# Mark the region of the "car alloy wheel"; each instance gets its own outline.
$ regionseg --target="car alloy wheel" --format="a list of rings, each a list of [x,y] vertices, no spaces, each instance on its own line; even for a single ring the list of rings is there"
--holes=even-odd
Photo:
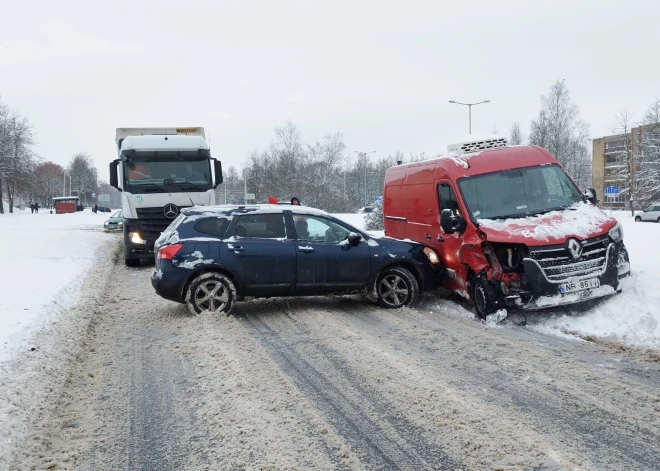
[[[236,292],[234,285],[228,277],[220,273],[214,272],[208,272],[197,276],[191,283],[188,289],[186,297],[186,303],[192,314],[208,313],[215,314],[224,312],[229,313],[233,306]]]
[[[380,305],[387,308],[399,308],[412,305],[417,299],[419,289],[417,281],[414,277],[408,270],[397,267],[384,270],[378,277],[376,283],[376,291]]]

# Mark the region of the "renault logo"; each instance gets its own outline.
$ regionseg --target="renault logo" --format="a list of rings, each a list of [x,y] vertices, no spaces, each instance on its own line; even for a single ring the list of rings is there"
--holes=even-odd
[[[567,249],[571,255],[574,259],[580,258],[580,257],[582,253],[582,245],[575,239],[569,239]]]
[[[179,210],[176,205],[172,204],[169,204],[164,207],[164,214],[167,218],[171,219],[175,218],[178,214]]]

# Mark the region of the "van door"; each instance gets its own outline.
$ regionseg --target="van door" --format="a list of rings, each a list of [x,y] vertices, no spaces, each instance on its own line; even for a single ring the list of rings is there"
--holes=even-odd
[[[463,243],[463,234],[445,234],[439,223],[439,216],[442,210],[446,209],[450,209],[457,214],[461,213],[460,206],[456,197],[456,193],[452,184],[448,181],[436,181],[439,208],[438,215],[438,238],[441,257],[445,267],[456,272],[456,280],[447,280],[445,283],[447,288],[457,292],[465,289],[464,284],[459,280],[465,280],[467,274],[465,268],[459,262],[459,252]]]

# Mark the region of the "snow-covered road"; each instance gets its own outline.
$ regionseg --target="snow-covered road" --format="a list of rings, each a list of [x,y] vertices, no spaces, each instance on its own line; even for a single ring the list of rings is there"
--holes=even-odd
[[[261,301],[237,304],[235,316],[190,316],[186,308],[154,296],[149,281],[150,268],[131,269],[116,263],[104,291],[93,311],[80,354],[71,363],[70,376],[51,415],[38,421],[28,443],[11,465],[12,470],[52,469],[63,470],[157,469],[198,470],[274,470],[533,469],[553,470],[656,469],[660,458],[660,364],[640,356],[588,342],[578,342],[515,327],[498,329],[447,312],[380,309],[360,298],[323,298]]]

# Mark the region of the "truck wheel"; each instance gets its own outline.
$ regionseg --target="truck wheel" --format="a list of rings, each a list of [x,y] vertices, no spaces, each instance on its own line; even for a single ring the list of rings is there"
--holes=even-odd
[[[641,218],[640,216],[636,216],[635,218],[635,222],[641,222]]]
[[[226,275],[216,272],[207,272],[199,275],[193,279],[188,288],[186,295],[186,304],[190,312],[195,315],[208,312],[212,314],[221,313],[229,313],[233,307],[236,297],[236,289],[234,283]]]
[[[141,265],[140,260],[138,259],[127,259],[129,258],[125,259],[125,263],[127,267],[140,267]]]
[[[403,268],[394,267],[384,269],[378,276],[376,282],[376,291],[379,305],[386,308],[400,308],[404,306],[413,306],[417,300],[419,293],[419,286],[417,281],[410,271]]]
[[[485,320],[487,316],[493,313],[497,310],[496,303],[497,298],[494,285],[486,279],[484,275],[477,276],[479,277],[474,278],[471,284],[471,294],[475,309],[476,315],[481,319]]]

